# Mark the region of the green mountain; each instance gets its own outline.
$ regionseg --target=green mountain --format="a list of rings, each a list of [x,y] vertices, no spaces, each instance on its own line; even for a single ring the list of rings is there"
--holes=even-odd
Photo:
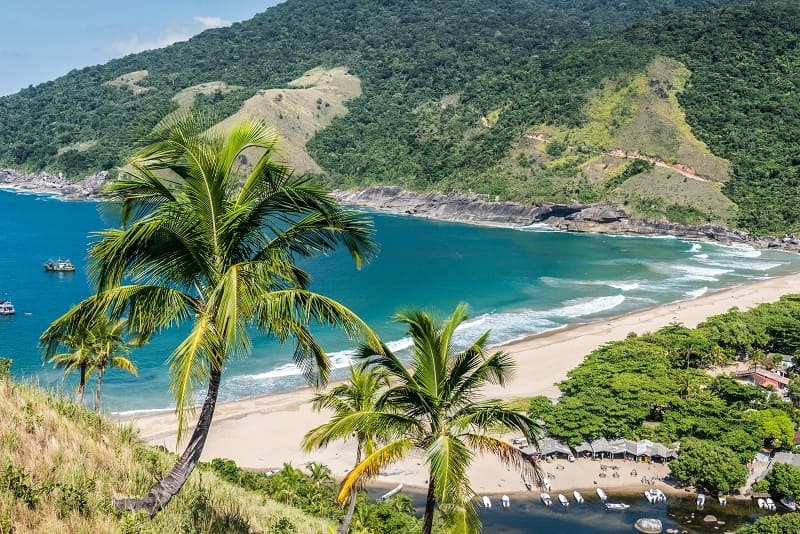
[[[76,71],[58,79],[0,99],[0,164],[20,170],[62,172],[71,178],[119,166],[136,142],[167,114],[189,107],[217,114],[224,125],[238,114],[263,116],[283,133],[286,158],[300,172],[314,173],[333,187],[356,187],[391,183],[418,190],[470,190],[517,201],[611,201],[636,214],[687,222],[718,221],[764,234],[800,229],[800,103],[800,52],[797,47],[800,6],[788,0],[745,3],[721,0],[644,0],[636,3],[607,0],[463,0],[289,0],[245,22],[208,31],[188,41]]]

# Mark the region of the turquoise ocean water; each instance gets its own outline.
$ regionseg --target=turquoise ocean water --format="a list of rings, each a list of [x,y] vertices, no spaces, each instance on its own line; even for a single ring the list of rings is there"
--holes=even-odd
[[[575,323],[591,321],[669,302],[694,298],[711,291],[769,277],[800,271],[800,257],[791,254],[662,238],[619,237],[555,232],[539,228],[518,229],[481,227],[438,222],[384,214],[373,214],[381,253],[374,262],[358,272],[345,254],[337,253],[304,264],[314,277],[313,288],[343,302],[375,328],[397,350],[409,346],[401,328],[391,322],[391,315],[403,307],[418,306],[448,313],[460,300],[470,304],[472,318],[458,334],[461,339],[471,339],[489,328],[496,343]],[[0,237],[0,297],[13,301],[18,313],[13,317],[0,317],[0,356],[14,358],[14,374],[53,388],[71,389],[74,383],[43,364],[35,342],[51,321],[90,293],[85,266],[89,234],[116,222],[99,214],[97,203],[60,201],[51,198],[0,191],[0,212],[4,214],[4,227]],[[184,332],[168,331],[132,355],[140,370],[138,379],[114,370],[105,379],[104,404],[115,412],[139,412],[171,407],[165,358]],[[256,334],[250,358],[231,362],[223,375],[222,401],[291,389],[304,384],[291,362],[292,347],[281,347],[270,339]],[[318,332],[337,369],[347,366],[350,343],[334,331]],[[78,269],[74,274],[45,273],[41,265],[49,258],[70,258]]]

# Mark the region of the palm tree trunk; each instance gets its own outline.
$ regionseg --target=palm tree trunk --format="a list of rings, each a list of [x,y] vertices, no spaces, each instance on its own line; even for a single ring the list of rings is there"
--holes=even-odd
[[[84,392],[86,381],[86,375],[87,365],[84,363],[80,363],[80,380],[79,385],[76,392],[76,403],[82,406],[83,402]]]
[[[94,412],[98,412],[100,408],[101,391],[102,387],[103,371],[99,369],[97,377],[97,384],[95,393],[94,408]]]
[[[422,528],[422,534],[431,534],[432,530],[434,507],[435,509],[434,480],[433,475],[431,474],[428,486],[428,490],[426,498],[426,504]]]
[[[356,489],[351,496],[347,511],[342,523],[337,532],[337,534],[347,534],[354,514],[358,494],[358,490]],[[361,442],[359,441],[357,446],[355,467],[361,463]]]
[[[115,508],[119,511],[128,510],[132,511],[145,510],[151,517],[165,506],[178,493],[189,477],[200,458],[211,424],[216,404],[222,371],[211,369],[208,391],[196,426],[184,452],[172,470],[141,499],[126,499],[114,500]]]

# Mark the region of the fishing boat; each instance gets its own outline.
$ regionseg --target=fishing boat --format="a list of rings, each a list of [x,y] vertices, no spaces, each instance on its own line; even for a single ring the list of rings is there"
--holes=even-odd
[[[7,300],[3,299],[4,300],[0,300],[0,314],[5,316],[14,315],[16,312],[15,308],[11,302]]]
[[[605,503],[607,499],[607,496],[603,489],[599,488],[596,488],[596,493],[599,498],[600,498],[601,502]]]
[[[507,510],[510,506],[510,499],[508,495],[504,495],[501,497],[501,501],[502,507]]]
[[[634,527],[637,531],[646,534],[660,534],[663,530],[663,526],[662,522],[658,519],[654,518],[640,518],[635,522]]]
[[[779,499],[780,504],[787,509],[791,511],[798,511],[798,505],[795,500],[787,496]]]
[[[758,498],[757,501],[758,507],[761,509],[767,509],[766,501],[762,498]]]
[[[44,270],[50,272],[73,272],[76,270],[75,267],[69,259],[65,260],[61,260],[60,258],[56,260],[51,259],[44,263]]]
[[[727,505],[727,500],[726,496],[722,495],[719,495],[718,498],[719,504],[723,506]]]
[[[489,509],[493,506],[492,505],[490,498],[487,496],[483,496],[482,499],[483,504],[484,508]]]
[[[768,497],[768,498],[765,499],[766,507],[769,511],[776,511],[777,507],[775,503],[772,499]]]
[[[706,496],[701,493],[697,495],[696,501],[696,505],[698,509],[702,509],[704,507],[706,500]]]
[[[400,492],[403,488],[403,484],[399,484],[399,485],[379,497],[379,501],[382,501],[387,499]]]
[[[560,493],[559,493],[557,497],[562,506],[567,507],[569,506],[569,502],[566,496]]]
[[[552,499],[548,493],[541,493],[540,498],[545,506],[549,508],[552,504]]]
[[[666,495],[659,489],[654,488],[645,491],[644,494],[645,498],[647,499],[649,503],[653,504],[666,502]]]
[[[574,492],[573,490],[573,495],[577,503],[581,504],[585,502],[584,498],[579,491],[575,490]]]
[[[624,511],[630,508],[630,505],[623,503],[606,503],[605,505],[605,509],[609,511]]]

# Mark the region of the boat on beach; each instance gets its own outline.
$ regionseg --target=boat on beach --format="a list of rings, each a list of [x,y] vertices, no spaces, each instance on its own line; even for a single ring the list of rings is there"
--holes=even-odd
[[[508,495],[503,495],[501,499],[501,504],[504,509],[508,509],[510,506],[510,499]]]
[[[776,511],[777,507],[775,503],[772,499],[768,497],[768,498],[765,499],[766,508],[770,511]]]
[[[599,498],[600,498],[601,502],[605,503],[607,499],[607,496],[603,489],[599,488],[596,488],[596,493]]]
[[[702,509],[704,507],[706,500],[706,496],[701,493],[697,495],[696,501],[696,505],[698,509]]]
[[[566,496],[560,493],[559,493],[557,497],[562,506],[567,507],[569,506],[569,502]]]
[[[666,496],[660,489],[652,488],[654,489],[649,489],[644,492],[644,495],[650,504],[653,504],[666,502]]]
[[[798,505],[795,500],[787,496],[779,499],[780,504],[788,510],[793,512],[798,510]]]
[[[60,259],[54,260],[51,259],[44,263],[44,270],[48,272],[73,272],[76,270],[75,267],[69,259],[64,260]]]
[[[532,489],[532,485],[530,477],[528,474],[523,472],[521,475],[521,479],[527,490],[531,490]]]
[[[576,490],[574,492],[573,490],[573,495],[576,501],[576,502],[580,504],[585,503],[585,500],[581,493]]]
[[[545,506],[549,508],[552,504],[552,499],[548,493],[541,493],[540,498]]]
[[[7,316],[14,315],[16,312],[14,305],[8,300],[2,299],[0,302],[0,315]]]
[[[482,499],[483,504],[484,508],[489,509],[493,506],[492,505],[490,498],[487,496],[483,496]]]
[[[727,500],[726,496],[722,495],[719,495],[718,498],[719,504],[723,506],[727,505]]]
[[[624,511],[630,508],[630,505],[623,503],[606,503],[605,505],[605,509],[609,511]]]

